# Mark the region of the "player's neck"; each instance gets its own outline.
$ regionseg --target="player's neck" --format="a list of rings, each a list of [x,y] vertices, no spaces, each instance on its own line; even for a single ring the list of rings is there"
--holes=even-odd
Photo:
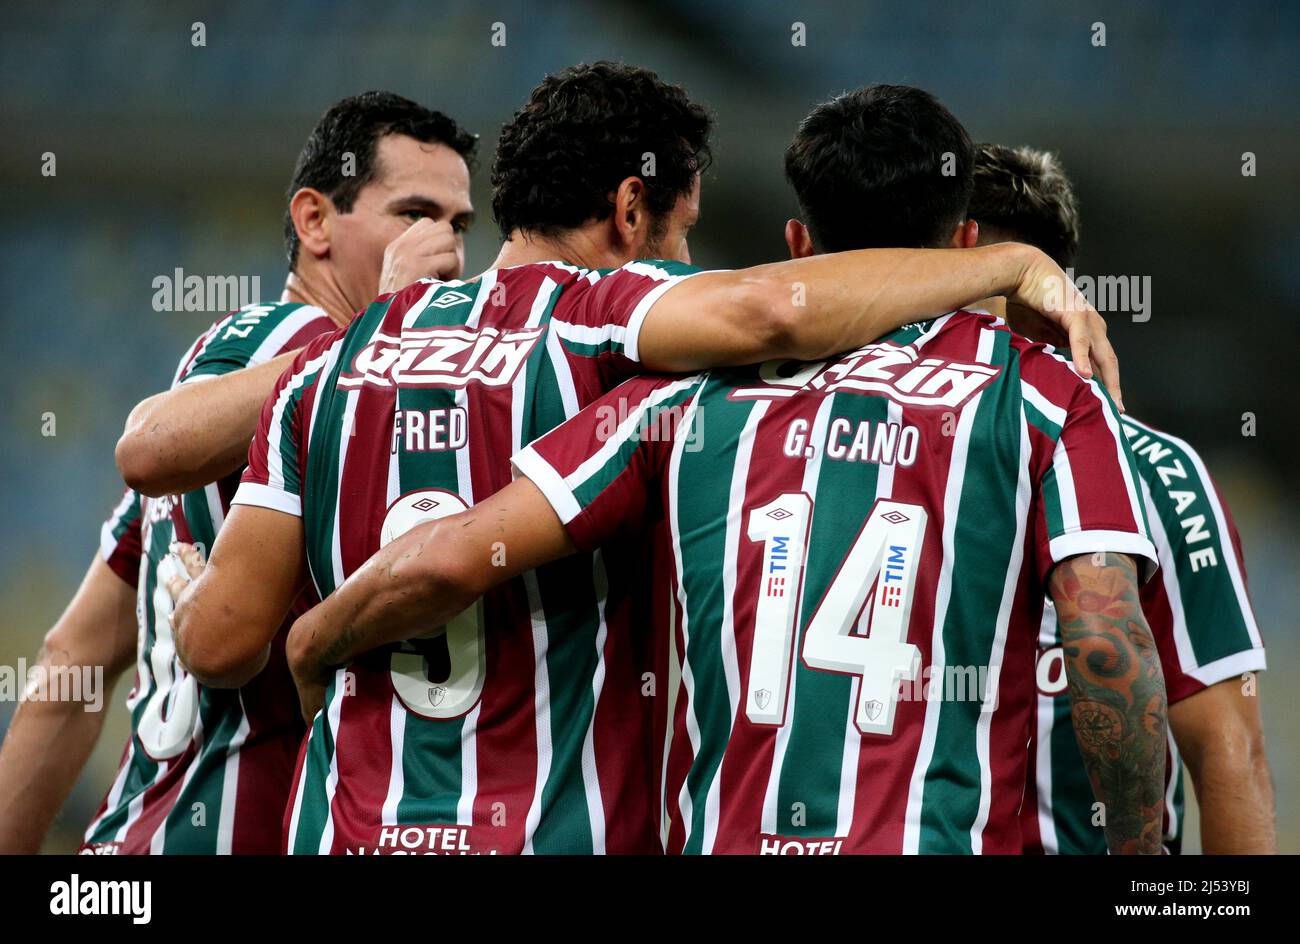
[[[280,300],[312,305],[324,311],[331,320],[341,327],[348,326],[356,312],[353,306],[348,302],[341,289],[326,273],[301,264],[296,271],[290,271]]]
[[[562,261],[568,264],[585,268],[612,268],[624,264],[628,259],[617,257],[585,228],[579,228],[554,237],[531,234],[524,234],[517,230],[513,231],[503,244],[499,253],[489,269],[498,269],[546,261]]]
[[[1002,296],[993,296],[966,306],[967,309],[974,309],[986,311],[995,316],[1006,319],[1006,299]]]

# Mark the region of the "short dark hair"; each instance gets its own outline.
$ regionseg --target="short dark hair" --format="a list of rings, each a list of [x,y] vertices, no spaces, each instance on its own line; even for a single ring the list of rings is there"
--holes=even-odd
[[[652,216],[662,219],[680,196],[691,192],[696,175],[708,167],[711,117],[678,86],[662,82],[652,70],[606,61],[573,66],[546,76],[502,129],[491,174],[493,214],[504,238],[516,229],[548,236],[608,217],[612,210],[611,194],[629,175],[643,178],[648,206]],[[652,175],[643,170],[649,154],[655,162]]]
[[[983,143],[977,149],[970,217],[981,224],[999,229],[1042,250],[1063,268],[1073,267],[1079,244],[1079,219],[1077,202],[1071,182],[1055,154],[1027,147],[1013,147]]]
[[[350,212],[360,191],[378,175],[377,146],[380,139],[389,134],[405,135],[423,143],[440,142],[455,151],[473,168],[478,139],[447,115],[424,107],[411,100],[387,91],[369,91],[340,101],[328,109],[314,127],[297,160],[287,194],[289,200],[302,187],[311,187],[328,196],[341,214]],[[299,242],[290,212],[286,207],[284,219],[284,239],[290,270],[296,266]],[[344,154],[354,154],[355,164],[351,175],[343,174]]]
[[[801,124],[785,155],[785,173],[796,193],[815,246],[822,251],[880,247],[934,248],[947,243],[955,227],[964,220],[972,188],[973,144],[963,125],[932,95],[912,86],[874,85],[847,92],[817,106]]]

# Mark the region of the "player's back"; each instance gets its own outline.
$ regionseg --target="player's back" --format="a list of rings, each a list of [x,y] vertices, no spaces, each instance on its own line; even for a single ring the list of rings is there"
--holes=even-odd
[[[337,676],[314,728],[287,825],[290,852],[644,852],[658,849],[651,824],[646,703],[640,692],[641,643],[627,599],[639,548],[614,548],[550,565],[502,587],[444,630],[430,625],[428,637],[365,656]],[[491,272],[469,282],[419,283],[374,304],[346,331],[304,353],[297,378],[284,381],[281,411],[268,421],[275,465],[252,484],[278,489],[299,473],[307,555],[317,590],[327,595],[385,542],[422,519],[461,511],[511,482],[510,456],[522,445],[564,421],[632,371],[637,319],[683,270],[641,263],[604,273],[544,262]]]
[[[624,506],[640,500],[630,483],[647,476],[664,507],[673,601],[667,647],[680,682],[672,689],[663,783],[668,852],[794,853],[1020,851],[1018,811],[1023,793],[1035,646],[1046,576],[1054,560],[1102,549],[1150,555],[1131,460],[1105,395],[1053,354],[1014,335],[989,316],[959,314],[916,326],[827,362],[771,364],[749,371],[715,371],[700,378],[631,380],[597,404],[586,426],[568,425],[533,446],[517,462],[551,500],[580,548],[600,543]],[[599,434],[596,414],[606,407],[629,417],[614,435]]]
[[[273,853],[279,849],[279,812],[287,798],[295,754],[302,731],[283,651],[283,634],[277,638],[267,670],[240,690],[219,690],[200,685],[178,661],[169,621],[173,602],[166,586],[169,576],[182,570],[168,548],[176,541],[198,544],[205,552],[212,547],[240,479],[237,472],[198,491],[143,500],[137,607],[139,631],[136,683],[126,703],[131,713],[131,734],[116,778],[86,834],[84,849],[101,853]],[[248,306],[224,318],[199,337],[181,359],[172,385],[197,382],[267,360],[332,330],[335,324],[317,307],[290,302]]]

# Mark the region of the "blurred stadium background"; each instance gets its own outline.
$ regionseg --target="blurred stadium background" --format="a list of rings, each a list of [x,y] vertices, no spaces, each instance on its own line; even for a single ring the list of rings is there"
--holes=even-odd
[[[610,57],[653,67],[715,110],[719,128],[692,252],[703,265],[730,267],[780,258],[783,222],[795,209],[782,178],[781,154],[799,119],[815,102],[845,88],[878,81],[918,84],[940,95],[978,139],[1056,148],[1078,184],[1084,221],[1079,273],[1151,276],[1151,319],[1108,316],[1124,367],[1126,401],[1135,415],[1192,441],[1205,455],[1237,516],[1270,665],[1262,689],[1283,849],[1300,852],[1300,714],[1288,690],[1300,681],[1297,427],[1287,385],[1294,376],[1295,269],[1300,253],[1300,5],[1288,2],[1233,5],[1197,0],[1175,4],[891,2],[829,4],[772,0],[661,0],[618,4],[385,0],[381,2],[27,3],[0,4],[0,253],[3,447],[0,498],[0,666],[33,657],[96,547],[98,526],[120,493],[111,451],[130,407],[167,384],[182,348],[218,314],[154,312],[152,279],[180,267],[190,274],[260,275],[263,298],[277,297],[283,276],[280,218],[292,162],[315,119],[333,100],[365,89],[386,87],[448,112],[482,136],[482,163],[473,192],[481,219],[468,242],[468,272],[478,272],[496,253],[486,174],[499,127],[544,73],[578,61]],[[125,684],[116,691],[108,730],[47,848],[70,851],[107,785],[125,737]],[[39,173],[44,152],[56,154],[57,177]],[[807,46],[790,43],[795,20],[806,24]],[[1256,154],[1257,176],[1242,176],[1243,152]],[[206,47],[190,44],[195,21],[206,26]],[[57,435],[41,435],[46,411],[57,415]],[[506,24],[506,45],[490,44],[495,22]],[[1091,43],[1096,22],[1106,24],[1106,47]],[[1245,413],[1256,415],[1257,436],[1242,435]],[[0,702],[1,731],[14,705]]]

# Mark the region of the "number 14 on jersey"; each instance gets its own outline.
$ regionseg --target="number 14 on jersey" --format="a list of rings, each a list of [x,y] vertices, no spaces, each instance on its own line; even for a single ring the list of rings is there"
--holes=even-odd
[[[920,669],[920,650],[906,639],[927,517],[925,509],[916,505],[883,500],[876,503],[810,619],[803,639],[802,660],[811,669],[856,676],[859,682],[855,718],[857,729],[866,734],[892,734],[899,687],[902,681],[915,679]],[[745,712],[752,724],[784,725],[813,505],[806,493],[788,493],[749,512],[746,537],[765,546],[758,593]],[[864,610],[874,585],[875,592],[868,619]]]

